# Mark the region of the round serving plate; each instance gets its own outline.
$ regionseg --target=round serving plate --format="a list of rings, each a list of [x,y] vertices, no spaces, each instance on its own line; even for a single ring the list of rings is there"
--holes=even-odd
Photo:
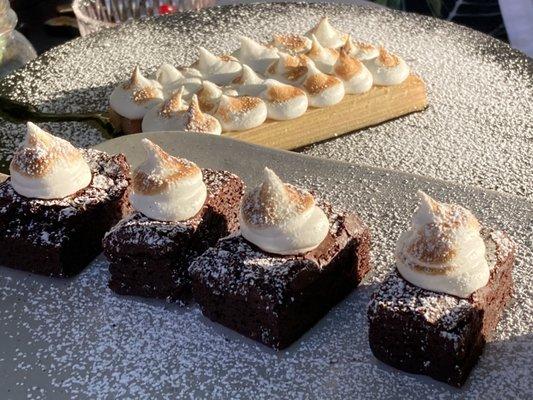
[[[414,71],[423,77],[427,84],[429,93],[429,106],[427,110],[300,150],[310,155],[395,169],[482,187],[533,198],[531,179],[533,144],[533,62],[504,43],[478,32],[441,20],[385,9],[342,4],[296,4],[256,4],[225,6],[136,21],[73,41],[53,49],[0,83],[0,93],[4,98],[29,103],[39,112],[56,113],[82,113],[107,110],[109,94],[118,81],[126,79],[135,65],[139,65],[146,74],[152,73],[162,61],[186,66],[195,60],[197,46],[204,46],[217,53],[227,53],[238,47],[238,35],[245,35],[263,41],[280,32],[304,32],[327,14],[335,26],[357,38],[385,45],[405,58]],[[57,134],[65,136],[79,145],[87,146],[106,139],[99,130],[82,122],[66,123],[55,122],[47,126]],[[1,158],[4,169],[11,153],[23,136],[25,128],[22,124],[5,123],[0,125]],[[0,108],[5,116],[22,118],[48,119],[51,115],[28,114],[28,110],[3,101]]]
[[[522,198],[394,171],[339,162],[256,146],[227,138],[172,132],[123,136],[100,144],[98,148],[110,153],[123,152],[135,166],[146,156],[140,139],[147,137],[173,155],[186,156],[203,167],[228,170],[240,175],[249,187],[259,183],[264,166],[273,167],[283,180],[315,190],[338,207],[357,212],[370,227],[372,234],[372,270],[359,287],[289,348],[276,352],[208,320],[195,305],[180,307],[160,301],[115,295],[108,287],[108,263],[101,256],[74,279],[52,279],[0,267],[0,351],[1,399],[239,399],[466,399],[530,399],[533,395],[530,363],[533,356],[533,316],[530,312],[533,284],[530,268],[533,262],[532,241],[533,203]],[[420,189],[444,201],[462,204],[472,210],[485,225],[505,230],[518,243],[515,300],[507,307],[492,339],[463,389],[457,389],[425,377],[401,372],[376,360],[369,349],[366,310],[371,294],[394,266],[394,249],[397,238],[407,226],[417,202],[415,192]]]

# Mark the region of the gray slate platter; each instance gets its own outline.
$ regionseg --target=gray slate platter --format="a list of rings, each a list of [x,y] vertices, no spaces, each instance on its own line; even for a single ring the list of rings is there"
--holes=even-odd
[[[337,204],[358,211],[372,228],[374,271],[356,292],[335,308],[300,340],[286,351],[275,352],[208,321],[194,305],[181,307],[160,302],[115,296],[107,287],[107,264],[101,256],[79,276],[68,280],[49,279],[0,267],[0,355],[0,399],[90,399],[170,398],[257,399],[391,398],[467,398],[471,399],[532,398],[531,360],[533,356],[532,276],[533,204],[520,198],[387,170],[328,161],[297,154],[266,149],[220,137],[175,133],[156,133],[148,136],[173,154],[189,158],[202,166],[230,170],[244,178],[249,186],[257,183],[264,166],[272,167],[286,180],[318,191]],[[485,224],[505,229],[519,245],[515,277],[517,287],[515,300],[507,310],[498,328],[495,340],[489,345],[465,387],[458,390],[424,377],[402,373],[379,362],[373,357],[367,344],[366,307],[371,292],[393,266],[392,251],[399,233],[406,228],[416,203],[415,193],[419,188],[442,200],[457,202],[471,209]],[[102,143],[98,148],[111,152],[124,152],[135,166],[143,157],[139,134]]]

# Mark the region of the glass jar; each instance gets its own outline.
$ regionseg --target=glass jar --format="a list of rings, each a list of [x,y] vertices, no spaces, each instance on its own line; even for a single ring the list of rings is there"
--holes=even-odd
[[[28,40],[19,32],[14,29],[17,23],[17,17],[15,13],[10,7],[9,0],[0,0],[0,78],[14,70],[21,67],[29,61],[37,57],[36,51]]]

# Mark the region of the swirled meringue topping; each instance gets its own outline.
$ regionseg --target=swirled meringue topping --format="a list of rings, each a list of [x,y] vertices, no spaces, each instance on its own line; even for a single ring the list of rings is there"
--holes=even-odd
[[[304,36],[297,35],[293,34],[289,34],[285,35],[275,35],[271,43],[274,46],[280,50],[280,51],[294,55],[305,53],[310,50],[312,43],[310,39]]]
[[[163,100],[163,94],[161,85],[159,82],[145,78],[140,72],[139,68],[135,67],[130,80],[124,83],[119,84],[112,92],[110,98],[110,106],[115,112],[124,117],[133,120],[138,119],[142,119],[148,110]]]
[[[235,57],[229,55],[217,56],[206,49],[200,46],[199,51],[199,57],[197,61],[193,66],[197,68],[204,78],[219,85],[224,85],[228,84],[237,76],[238,76],[241,70],[241,65]]]
[[[154,143],[147,139],[143,139],[142,143],[146,150],[147,159],[136,168],[133,174],[132,192],[130,196],[131,204],[135,210],[154,220],[167,221],[184,221],[193,217],[200,211],[204,204],[207,196],[207,189],[204,182],[201,169],[195,164],[187,160],[171,156]]]
[[[230,96],[237,96],[238,92],[231,88],[226,87],[222,88],[215,84],[209,81],[203,80],[202,87],[198,93],[198,100],[201,111],[211,114],[215,112],[218,106],[220,99],[223,94]]]
[[[350,35],[346,41],[342,48],[351,56],[363,61],[371,60],[379,56],[379,49],[375,46],[369,43],[364,42],[360,41],[353,41]]]
[[[485,255],[486,249],[484,241],[480,234],[480,224],[471,212],[458,205],[439,203],[424,193],[418,191],[421,203],[413,216],[410,229],[400,236],[395,253],[398,271],[408,281],[421,288],[437,292],[441,292],[464,298],[468,297],[474,292],[488,283],[490,271]]]
[[[264,81],[264,89],[258,96],[265,101],[267,108],[267,117],[274,120],[287,120],[296,118],[302,115],[306,112],[308,105],[308,101],[306,93],[302,89],[286,84],[282,83],[273,79],[268,79]]]
[[[51,135],[29,121],[27,127],[27,134],[25,140],[19,149],[15,152],[10,165],[11,184],[14,190],[22,196],[30,198],[47,199],[57,199],[64,198],[75,193],[89,185],[92,179],[92,173],[80,150],[71,145],[68,141]]]
[[[361,61],[349,55],[344,48],[341,48],[339,57],[333,68],[335,76],[336,76],[342,80],[345,88],[345,93],[350,94],[360,94],[366,92],[371,89],[373,83],[373,79],[371,74]]]
[[[280,179],[272,170],[265,168],[263,181],[261,185],[249,192],[244,196],[239,215],[241,233],[244,238],[263,250],[270,253],[285,255],[303,254],[316,248],[326,238],[329,228],[329,222],[327,216],[315,203],[314,197],[308,192],[284,183]]]
[[[318,41],[314,34],[311,35],[312,43],[312,47],[306,54],[307,57],[310,58],[321,71],[329,74],[333,72],[333,67],[339,56],[339,52],[334,49],[328,48],[323,47]]]
[[[323,73],[315,66],[313,62],[308,60],[307,71],[302,86],[308,95],[308,101],[310,106],[317,107],[327,107],[338,103],[344,98],[345,91],[343,83],[339,78]]]
[[[190,104],[183,106],[181,98],[177,98],[172,103],[172,98],[168,100],[162,108],[157,107],[149,111],[143,119],[142,124],[143,132],[160,131],[178,131],[204,133],[219,135],[221,132],[221,126],[217,119],[209,115],[202,112],[199,105],[197,96],[193,95]]]
[[[267,69],[266,76],[278,80],[283,83],[294,84],[299,83],[307,71],[307,63],[309,59],[303,55],[294,56],[283,52],[278,52],[279,59],[271,64]]]
[[[335,49],[341,47],[345,43],[347,38],[347,34],[342,33],[336,29],[331,25],[327,16],[322,18],[316,26],[306,33],[306,37],[316,36],[321,45],[327,48],[331,48]]]
[[[365,63],[372,75],[375,85],[384,85],[382,86],[396,85],[401,83],[408,77],[410,72],[409,68],[403,59],[398,56],[387,51],[385,48],[381,47],[379,52],[379,56]]]
[[[232,83],[232,87],[237,91],[239,95],[246,95],[257,96],[264,88],[264,84],[263,86],[264,79],[255,72],[249,65],[243,64],[241,73],[238,77],[234,79]]]
[[[278,50],[274,47],[268,47],[261,44],[248,37],[240,36],[240,46],[235,55],[242,64],[247,64],[255,71],[262,73],[265,71],[272,62],[278,59]]]
[[[263,100],[257,97],[247,96],[232,97],[222,94],[216,111],[214,115],[219,121],[222,127],[223,131],[240,131],[250,129],[260,125],[267,119],[267,107]]]

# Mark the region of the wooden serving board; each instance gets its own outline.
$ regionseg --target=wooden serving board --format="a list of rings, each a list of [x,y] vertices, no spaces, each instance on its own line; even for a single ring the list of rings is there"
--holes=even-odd
[[[249,142],[273,148],[290,150],[321,141],[377,124],[414,112],[424,110],[428,105],[426,86],[423,80],[412,73],[402,84],[393,86],[373,86],[370,91],[361,95],[346,95],[341,102],[333,106],[325,108],[311,108],[301,117],[287,121],[276,121],[268,120],[260,126],[246,131],[224,133],[222,135]]]

